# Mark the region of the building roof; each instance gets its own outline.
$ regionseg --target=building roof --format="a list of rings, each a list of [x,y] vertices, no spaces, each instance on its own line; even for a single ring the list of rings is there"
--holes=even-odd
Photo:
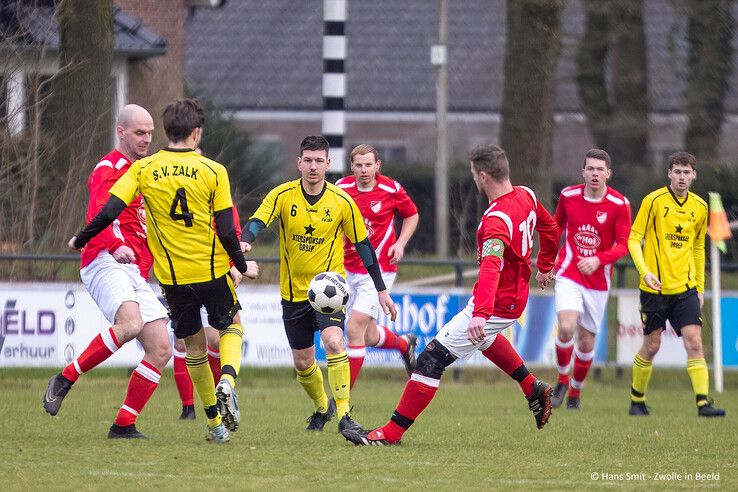
[[[35,5],[11,0],[0,7],[0,40],[6,40],[11,39],[16,43],[29,47],[43,47],[54,52],[59,49],[59,27],[54,14],[53,1],[40,1]],[[118,7],[114,7],[114,53],[131,58],[144,58],[162,55],[166,52],[167,41],[148,28],[138,19],[127,14]]]
[[[321,110],[323,0],[294,1],[290,0],[241,0],[228,2],[220,9],[195,11],[188,24],[187,75],[191,85],[206,91],[220,107],[236,110]],[[346,64],[347,82],[346,109],[358,111],[433,111],[435,107],[435,70],[430,61],[430,47],[435,44],[437,29],[436,2],[425,0],[374,0],[365,2],[349,2],[346,29],[348,47]],[[506,0],[465,0],[461,2],[448,2],[449,109],[461,112],[500,112],[502,97],[506,32]],[[647,45],[649,96],[652,111],[664,113],[682,112],[687,60],[686,15],[673,0],[650,0],[644,3]],[[562,20],[562,52],[558,68],[556,91],[556,109],[561,112],[577,112],[581,110],[575,79],[577,48],[583,33],[585,16],[581,0],[566,0]],[[738,112],[738,97],[732,88],[738,86],[738,74],[733,72],[726,101],[728,112]],[[738,17],[738,4],[733,4],[734,17]]]

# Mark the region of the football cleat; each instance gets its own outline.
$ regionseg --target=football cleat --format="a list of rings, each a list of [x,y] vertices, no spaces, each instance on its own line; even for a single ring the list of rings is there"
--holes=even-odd
[[[549,419],[551,414],[551,397],[552,389],[548,384],[540,380],[536,379],[533,384],[533,390],[531,394],[527,399],[529,402],[529,409],[533,412],[538,430],[541,429],[545,426]]]
[[[196,418],[194,405],[183,405],[181,414],[179,417],[180,420],[195,420]]]
[[[557,383],[553,391],[551,399],[551,404],[552,408],[559,408],[562,404],[564,400],[566,394],[568,390],[568,384]]]
[[[581,408],[581,401],[579,397],[572,397],[570,396],[567,401],[567,406],[565,407],[569,410],[580,410]]]
[[[325,424],[329,421],[335,416],[336,410],[336,405],[335,401],[332,397],[329,401],[328,408],[324,413],[319,412],[315,412],[307,419],[308,425],[305,430],[312,431],[322,431]]]
[[[354,421],[351,417],[349,413],[345,413],[338,423],[338,432],[342,432],[345,430],[362,430],[361,425]]]
[[[344,438],[358,446],[387,446],[400,445],[402,441],[389,441],[385,439],[382,429],[380,428],[372,430],[365,430],[360,428],[358,429],[347,429],[341,432]]]
[[[211,442],[220,443],[228,442],[230,440],[230,436],[229,432],[223,422],[212,429],[208,428],[208,433],[206,437],[206,440]]]
[[[413,334],[407,334],[402,336],[407,342],[407,347],[406,351],[402,355],[402,357],[408,376],[411,376],[417,364],[415,352],[417,341],[417,337]]]
[[[221,379],[216,388],[216,396],[218,404],[218,409],[222,417],[224,425],[229,431],[234,432],[238,430],[240,422],[240,414],[236,392],[227,379]]]
[[[126,426],[120,426],[116,424],[112,424],[109,431],[108,436],[109,439],[144,439],[147,437],[136,429],[135,424],[133,424]]]
[[[724,408],[717,408],[713,406],[714,401],[712,398],[708,398],[706,403],[703,405],[698,407],[698,416],[703,417],[724,417],[726,413]]]
[[[50,378],[43,401],[44,408],[46,412],[53,416],[58,414],[64,398],[67,394],[73,383],[67,379],[60,373]]]
[[[646,406],[645,402],[637,402],[631,401],[630,409],[629,411],[629,415],[634,416],[646,416],[650,415],[650,409]]]

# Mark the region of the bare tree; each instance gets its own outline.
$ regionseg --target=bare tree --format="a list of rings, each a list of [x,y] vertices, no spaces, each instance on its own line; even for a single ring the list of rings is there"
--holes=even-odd
[[[690,0],[688,4],[689,18],[687,37],[689,45],[688,68],[688,83],[685,91],[686,109],[689,121],[685,137],[685,148],[696,155],[702,162],[717,163],[721,129],[724,118],[724,99],[729,87],[728,78],[733,69],[733,50],[732,45],[733,31],[735,23],[731,12],[732,0]]]
[[[511,163],[511,176],[514,182],[532,186],[544,204],[551,206],[551,173],[553,140],[556,69],[561,48],[560,35],[561,0],[521,0],[507,2],[507,38],[505,60],[505,79],[503,91],[502,112],[501,144],[507,153]]]
[[[112,82],[111,77],[113,42],[113,0],[62,0],[57,11],[60,35],[59,64],[68,68],[60,72],[56,82],[57,112],[55,116],[54,127],[57,141],[65,143],[58,148],[55,169],[50,170],[59,186],[52,212],[54,232],[52,242],[53,248],[62,248],[68,239],[83,223],[86,204],[86,179],[92,164],[109,150],[111,133]]]

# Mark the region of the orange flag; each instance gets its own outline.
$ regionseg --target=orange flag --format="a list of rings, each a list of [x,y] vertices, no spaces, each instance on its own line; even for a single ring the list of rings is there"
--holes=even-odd
[[[727,216],[721,201],[720,194],[711,192],[709,194],[709,220],[708,233],[711,239],[718,249],[724,253],[728,252],[727,251],[725,240],[730,239],[732,235]]]

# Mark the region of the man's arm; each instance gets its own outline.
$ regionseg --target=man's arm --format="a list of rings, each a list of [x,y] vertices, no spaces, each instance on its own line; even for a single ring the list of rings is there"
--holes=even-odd
[[[419,215],[417,213],[409,217],[403,219],[401,230],[396,242],[388,248],[388,255],[390,258],[390,264],[397,264],[404,256],[404,249],[417,228],[419,221]]]
[[[629,237],[631,229],[630,222],[631,213],[629,204],[627,203],[621,208],[614,224],[615,232],[615,243],[611,248],[597,254],[601,264],[611,264],[628,254],[629,244]]]
[[[632,259],[639,273],[639,278],[643,280],[648,287],[656,291],[661,290],[661,282],[649,269],[647,265],[643,254],[642,243],[648,223],[649,213],[652,204],[652,200],[647,203],[648,196],[642,202],[635,220],[632,225],[630,234],[628,240],[628,249]]]
[[[474,300],[474,310],[467,327],[467,335],[470,342],[474,344],[480,343],[484,340],[485,334],[484,330],[487,320],[493,315],[495,299],[502,267],[502,261],[505,249],[509,244],[509,238],[504,235],[496,234],[485,239],[482,249],[482,254]]]
[[[94,237],[112,223],[126,207],[126,203],[116,196],[111,196],[97,215],[79,232],[67,242],[70,248],[77,249],[81,249]]]
[[[97,213],[101,210],[110,197],[109,191],[116,181],[114,177],[113,164],[108,161],[101,161],[93,171],[89,181],[90,201],[86,217],[87,220],[92,220]],[[113,255],[121,247],[126,245],[123,239],[114,235],[112,226],[108,226],[97,235],[98,239],[109,253]],[[128,248],[127,249],[133,256],[133,252]]]
[[[214,213],[216,232],[221,243],[228,254],[237,270],[242,273],[246,272],[247,268],[246,261],[242,252],[236,232],[233,216],[232,206],[225,209],[221,210]]]
[[[536,266],[539,271],[544,273],[552,271],[555,263],[556,255],[558,251],[559,230],[557,224],[542,204],[538,202],[536,210],[536,224],[535,229],[538,233],[540,247]]]
[[[706,258],[705,253],[705,239],[707,228],[707,214],[705,218],[699,226],[698,231],[693,244],[693,252],[696,271],[695,277],[697,284],[697,291],[700,293],[704,293],[705,283],[705,262]]]

